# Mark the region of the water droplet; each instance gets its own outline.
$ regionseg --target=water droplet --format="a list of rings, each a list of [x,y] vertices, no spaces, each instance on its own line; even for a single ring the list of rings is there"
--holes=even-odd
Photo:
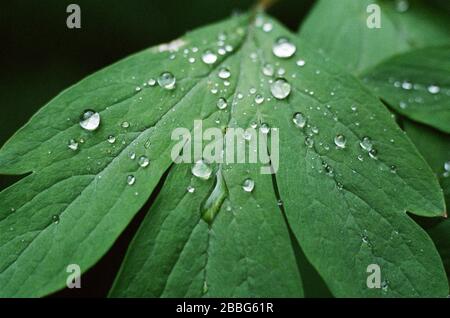
[[[450,172],[450,161],[448,161],[444,163],[444,169],[445,171]]]
[[[268,32],[272,31],[273,27],[273,25],[269,22],[267,22],[263,24],[262,28],[264,32]]]
[[[369,151],[371,150],[373,146],[372,142],[370,138],[366,136],[365,138],[364,136],[360,143],[361,148],[367,151]]]
[[[306,124],[306,118],[302,113],[298,112],[296,113],[295,113],[293,117],[293,121],[296,126],[300,128],[304,128]]]
[[[286,98],[290,94],[291,90],[291,86],[285,79],[281,78],[279,78],[272,83],[271,88],[271,92],[273,96],[277,99],[281,100]]]
[[[198,161],[194,163],[193,167],[191,169],[192,174],[197,177],[201,179],[205,180],[209,179],[212,173],[212,170],[207,163],[206,163],[202,160],[198,160]]]
[[[440,87],[435,85],[429,85],[427,89],[429,93],[434,94],[436,94],[440,92]]]
[[[52,217],[52,221],[54,224],[58,224],[60,219],[59,215],[53,215]]]
[[[142,167],[144,168],[148,166],[150,162],[150,160],[145,156],[141,156],[138,160],[138,164]]]
[[[176,80],[175,76],[172,73],[168,72],[163,72],[158,78],[157,80],[160,87],[165,88],[163,89],[171,90],[175,88]]]
[[[384,280],[381,284],[381,287],[384,292],[388,291],[390,282],[388,280]]]
[[[315,126],[311,127],[311,129],[312,133],[317,134],[319,133],[319,128]]]
[[[216,105],[217,105],[218,108],[222,110],[226,108],[227,106],[228,105],[226,100],[224,99],[226,98],[219,98]]]
[[[275,42],[272,49],[273,53],[276,57],[283,58],[289,58],[295,54],[296,50],[296,46],[292,43],[286,38],[282,37],[279,37]]]
[[[243,133],[243,138],[248,141],[251,140],[252,136],[251,132],[247,130]]]
[[[231,72],[229,71],[230,70],[224,67],[220,69],[218,74],[219,78],[223,79],[227,79],[231,76]]]
[[[135,183],[136,179],[133,175],[128,175],[127,178],[127,184],[131,186],[132,185]]]
[[[99,127],[100,123],[100,114],[97,112],[93,110],[87,110],[85,111],[84,111],[80,118],[80,126],[84,129],[89,131],[93,131],[95,130]]]
[[[262,133],[264,134],[268,134],[270,130],[270,126],[266,123],[262,123],[260,128]]]
[[[222,175],[221,168],[216,172],[215,185],[213,189],[204,203],[201,207],[201,213],[202,217],[207,223],[211,224],[219,211],[220,211],[222,205],[225,199],[228,195],[228,190],[226,185],[225,180]]]
[[[130,152],[129,154],[129,158],[132,160],[133,160],[137,157],[136,156],[135,152]]]
[[[265,64],[264,65],[262,69],[263,74],[267,76],[273,76],[274,72],[274,68],[272,64],[267,63]]]
[[[123,123],[122,121],[121,127],[124,128],[129,128],[130,125],[129,122],[125,121]]]
[[[314,140],[310,137],[306,137],[305,140],[305,144],[308,148],[312,148],[314,145]]]
[[[257,104],[262,104],[264,101],[264,97],[262,95],[258,94],[254,97],[256,98],[254,99]]]
[[[78,148],[78,142],[77,142],[73,139],[71,139],[68,143],[69,150],[70,149],[74,151],[76,151]]]
[[[369,156],[373,159],[377,159],[377,150],[373,148],[369,151]]]
[[[305,60],[301,59],[299,59],[299,61],[298,59],[296,63],[297,65],[298,66],[302,67],[306,64]]]
[[[395,174],[397,171],[397,167],[395,165],[391,165],[390,168],[390,172]]]
[[[407,11],[409,8],[409,4],[408,0],[396,0],[395,5],[395,9],[396,7],[397,12],[403,13]]]
[[[334,139],[334,143],[335,143],[337,147],[342,149],[345,148],[346,143],[346,139],[344,135],[340,134],[337,134]]]
[[[195,191],[195,187],[194,187],[190,185],[187,187],[187,192],[192,193],[196,192]]]
[[[155,86],[156,82],[156,80],[152,78],[148,80],[147,84],[150,86]]]
[[[246,179],[245,179],[242,185],[243,190],[247,192],[252,192],[254,188],[255,184],[254,180],[248,178]]]
[[[109,135],[107,139],[108,142],[112,144],[115,143],[116,139],[115,136],[111,135]]]
[[[359,161],[363,161],[364,159],[365,158],[361,155],[358,155],[357,158]]]
[[[411,82],[407,81],[404,81],[401,86],[403,89],[408,90],[412,89],[413,86]]]
[[[208,50],[204,52],[202,56],[202,61],[206,64],[210,65],[215,63],[217,60],[217,55],[212,52],[213,51]]]

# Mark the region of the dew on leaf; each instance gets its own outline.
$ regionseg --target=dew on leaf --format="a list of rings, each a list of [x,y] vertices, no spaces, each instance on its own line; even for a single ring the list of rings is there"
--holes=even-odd
[[[121,127],[124,128],[129,128],[130,125],[129,122],[125,121],[123,123],[122,121]]]
[[[138,160],[138,164],[142,167],[144,168],[148,166],[150,162],[148,158],[149,157],[143,156],[141,156]]]
[[[128,175],[127,178],[127,184],[131,186],[132,185],[134,184],[136,180],[135,176],[131,175]]]
[[[222,110],[226,108],[228,104],[227,103],[227,102],[224,97],[223,99],[222,97],[220,98],[219,98],[216,104],[218,109],[221,109]]]
[[[370,137],[364,136],[360,143],[361,148],[367,151],[370,151],[372,149],[373,145],[371,140]]]
[[[297,59],[296,65],[301,67],[305,65],[306,64],[305,60],[301,59],[299,59],[298,61]]]
[[[262,104],[264,101],[264,97],[262,95],[258,94],[254,97],[256,98],[254,99],[256,104]]]
[[[286,98],[290,94],[291,90],[291,85],[285,79],[281,78],[280,78],[276,80],[271,84],[271,92],[273,96],[277,99],[281,100]]]
[[[160,87],[165,88],[163,89],[171,90],[175,88],[176,80],[175,76],[171,73],[169,72],[165,72],[161,73],[157,80]]]
[[[217,60],[217,55],[210,50],[208,50],[204,52],[202,56],[202,61],[206,64],[210,65],[215,63]]]
[[[243,190],[246,192],[252,192],[254,188],[255,184],[254,180],[250,179],[252,178],[248,178],[246,179],[245,179],[242,185]]]
[[[52,217],[52,221],[54,224],[58,224],[60,219],[59,215],[53,215]]]
[[[156,80],[152,78],[148,80],[147,84],[150,86],[155,86],[156,82]]]
[[[107,141],[111,144],[115,143],[116,139],[117,138],[113,135],[109,135],[107,139]]]
[[[274,68],[272,64],[267,63],[265,64],[264,65],[262,69],[262,73],[267,76],[273,76],[274,74]]]
[[[275,42],[272,49],[273,54],[277,57],[282,58],[289,58],[295,54],[296,50],[296,46],[286,38],[284,37],[279,37]]]
[[[268,134],[270,130],[270,126],[266,123],[262,123],[261,126],[261,132],[264,134]]]
[[[194,187],[190,185],[187,187],[187,192],[190,193],[194,193],[195,191],[195,187]]]
[[[295,113],[293,117],[293,121],[296,126],[300,128],[304,128],[306,124],[306,118],[302,113],[298,112],[296,113]]]
[[[305,144],[308,148],[312,148],[314,145],[314,140],[310,137],[306,137],[305,140]]]
[[[201,179],[205,180],[209,179],[212,173],[212,170],[207,163],[203,160],[197,160],[199,161],[195,162],[191,169],[192,174],[197,177]]]
[[[335,143],[337,147],[342,149],[345,148],[346,144],[346,137],[344,135],[340,134],[337,134],[334,139],[334,143]]]
[[[231,72],[226,68],[224,67],[220,69],[218,74],[219,78],[223,79],[227,79],[231,76]]]
[[[440,91],[440,87],[436,85],[429,85],[427,89],[430,94],[438,94]]]
[[[80,117],[80,126],[84,129],[89,131],[93,131],[97,129],[99,127],[100,123],[100,114],[97,112],[93,110],[85,110]]]
[[[74,139],[70,139],[68,143],[68,148],[74,151],[76,151],[78,148],[78,141],[77,143]]]

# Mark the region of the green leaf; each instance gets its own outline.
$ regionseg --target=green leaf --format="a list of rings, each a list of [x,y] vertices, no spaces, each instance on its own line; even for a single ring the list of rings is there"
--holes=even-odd
[[[438,47],[431,47],[412,51],[392,58],[384,62],[362,75],[364,82],[379,96],[398,112],[416,121],[427,124],[444,132],[450,133],[450,59],[450,45]]]
[[[357,74],[376,65],[385,59],[397,54],[417,48],[448,43],[450,26],[448,16],[423,1],[412,1],[355,0],[340,0],[338,7],[334,0],[320,0],[300,28],[300,37],[307,42],[321,49],[336,62],[342,65],[352,72]],[[380,11],[381,28],[371,28],[367,27],[367,21],[373,13],[372,9],[367,12],[368,5],[378,4]]]
[[[146,200],[167,170],[167,180],[132,243],[111,294],[115,296],[299,296],[304,295],[293,237],[297,240],[305,256],[335,296],[446,296],[448,291],[441,260],[428,236],[405,212],[426,216],[440,216],[444,210],[443,195],[431,170],[379,101],[353,77],[319,54],[267,16],[261,15],[255,20],[250,16],[240,16],[193,32],[167,46],[145,50],[89,77],[52,100],[6,143],[0,152],[0,172],[4,174],[27,174],[19,182],[0,193],[0,296],[42,296],[63,287],[67,279],[66,265],[79,264],[83,272],[98,262]],[[193,132],[194,120],[201,120],[204,127],[228,128],[267,124],[271,129],[270,153],[279,131],[279,163],[272,157],[274,175],[261,174],[262,163],[215,163],[211,165],[212,177],[206,180],[191,176],[191,164],[172,164],[171,151],[179,142],[170,139],[173,129],[183,127]],[[102,123],[96,131],[86,132],[79,126],[79,116],[87,107],[100,113]],[[142,84],[168,70],[177,78],[174,90]],[[369,264],[379,264],[384,289],[368,289],[366,283]],[[270,90],[277,76],[282,76],[292,86],[288,98],[275,99]],[[283,59],[274,55],[273,46],[281,36],[289,40],[282,50],[296,48],[295,56]],[[209,66],[201,61],[205,50],[217,51],[222,40],[233,49],[217,54],[217,61]],[[308,122],[303,129],[294,125],[293,116],[299,111]],[[150,158],[149,166],[141,168],[129,153]],[[261,71],[268,62],[279,75],[267,76]],[[217,75],[222,67],[228,68],[232,76],[225,81]],[[244,191],[243,183],[248,177],[254,181],[254,190]],[[217,103],[220,97],[227,99],[228,108],[218,110]],[[67,147],[70,138],[79,142],[75,152]],[[260,22],[273,24],[272,31],[264,32]],[[298,58],[307,61],[303,67],[297,65]],[[334,146],[337,135],[341,143],[341,148]],[[107,141],[110,135],[116,136],[114,144]]]
[[[450,161],[450,135],[442,133],[433,129],[413,122],[405,119],[403,123],[403,128],[435,172],[443,189],[446,202],[447,210],[450,205],[450,177],[448,171],[445,170],[445,163]],[[450,280],[450,220],[446,219],[442,219],[425,228],[427,232],[433,240],[443,260],[449,282]]]

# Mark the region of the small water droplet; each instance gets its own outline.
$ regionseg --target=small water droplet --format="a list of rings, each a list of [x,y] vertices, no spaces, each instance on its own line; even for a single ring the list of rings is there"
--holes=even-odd
[[[231,76],[231,72],[226,68],[224,67],[220,69],[218,74],[219,78],[223,79],[227,79]]]
[[[137,157],[136,156],[135,152],[130,152],[129,154],[129,158],[132,160],[133,160]]]
[[[308,148],[312,148],[314,145],[314,140],[310,137],[306,137],[305,140],[305,144]]]
[[[390,172],[395,174],[397,171],[397,167],[395,165],[391,165],[390,168]]]
[[[369,151],[369,155],[371,158],[376,160],[377,158],[377,150],[373,148]]]
[[[150,162],[150,160],[145,156],[141,156],[138,160],[138,164],[142,167],[144,168],[148,166]]]
[[[122,121],[121,127],[124,128],[129,128],[130,125],[129,122],[125,121],[123,123]]]
[[[59,215],[53,215],[52,217],[52,221],[54,224],[58,224],[60,219]]]
[[[202,56],[202,61],[206,64],[210,65],[215,63],[217,60],[217,55],[210,50],[208,50],[204,52]]]
[[[209,179],[212,173],[212,170],[207,163],[206,163],[202,160],[198,160],[198,161],[194,163],[193,167],[191,169],[192,174],[197,177],[201,179],[205,180]]]
[[[70,141],[69,139],[68,145],[69,149],[74,150],[72,151],[76,151],[78,148],[78,142],[75,141],[77,140],[72,139]]]
[[[411,90],[413,86],[411,82],[408,81],[404,81],[401,86],[403,89],[407,90]]]
[[[270,130],[270,126],[266,123],[262,123],[260,128],[262,133],[264,134],[268,134]]]
[[[390,282],[388,280],[384,280],[381,284],[381,287],[384,292],[388,291]]]
[[[127,184],[131,186],[132,185],[135,183],[136,179],[133,175],[128,175],[127,178]]]
[[[370,137],[364,136],[360,143],[361,148],[367,151],[370,151],[372,149],[373,145],[371,140]]]
[[[157,80],[160,87],[165,88],[163,89],[171,90],[175,88],[176,80],[175,76],[171,73],[169,72],[165,72],[161,73]]]
[[[264,97],[262,95],[258,94],[254,97],[256,98],[254,99],[256,104],[262,104],[264,101]]]
[[[251,140],[252,136],[251,132],[247,130],[245,132],[244,130],[243,137],[244,139],[248,141]]]
[[[395,7],[397,12],[403,13],[407,11],[409,8],[409,4],[408,0],[396,0],[395,3]]]
[[[305,60],[301,59],[299,59],[298,61],[297,59],[296,65],[302,67],[306,64]]]
[[[250,179],[252,178],[248,178],[246,179],[245,179],[242,185],[243,190],[247,192],[252,192],[254,188],[255,184],[254,180]]]
[[[267,76],[273,76],[274,74],[274,69],[273,65],[272,65],[268,63],[264,64],[264,65],[262,69],[263,74]]]
[[[440,91],[440,87],[435,85],[429,85],[427,89],[429,93],[434,94],[438,94]]]
[[[222,110],[226,108],[228,104],[227,103],[226,99],[221,97],[221,98],[218,99],[217,104],[216,104],[218,108]]]
[[[293,117],[293,121],[296,126],[300,128],[304,128],[306,124],[306,118],[302,113],[298,112],[296,113],[295,113]]]
[[[264,32],[268,32],[272,31],[273,27],[273,25],[269,22],[267,22],[263,24],[262,28]]]
[[[346,144],[346,139],[344,135],[340,134],[337,134],[334,139],[334,143],[335,143],[337,147],[342,149],[345,148]]]
[[[450,161],[446,161],[444,164],[444,170],[448,172],[450,172]]]
[[[111,135],[109,135],[107,139],[107,141],[111,144],[115,143],[116,139],[115,136]]]
[[[80,126],[84,129],[89,131],[93,131],[97,129],[99,127],[100,123],[100,114],[97,112],[93,110],[85,110],[82,114],[80,118]]]
[[[147,84],[150,86],[155,86],[156,82],[156,80],[152,78],[148,80]]]
[[[273,53],[276,57],[283,58],[289,58],[294,55],[295,51],[296,53],[296,48],[295,44],[291,43],[288,39],[284,37],[279,37],[275,42],[272,49]]]
[[[194,193],[195,191],[195,187],[194,187],[190,185],[187,187],[187,192],[190,193]]]
[[[291,85],[285,79],[281,78],[280,78],[276,80],[271,84],[271,92],[273,96],[277,99],[281,100],[286,98],[290,94],[291,90]]]

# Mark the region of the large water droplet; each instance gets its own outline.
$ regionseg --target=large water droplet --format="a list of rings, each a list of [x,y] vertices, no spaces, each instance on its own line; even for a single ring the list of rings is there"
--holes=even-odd
[[[344,135],[340,134],[339,134],[335,136],[334,141],[337,147],[343,149],[341,148],[345,148],[346,143],[346,139]]]
[[[168,72],[163,72],[158,78],[157,80],[160,87],[165,88],[163,89],[171,90],[175,88],[176,80],[175,76],[172,73]]]
[[[213,51],[208,50],[204,52],[202,56],[202,61],[206,64],[210,65],[215,63],[217,60],[217,55],[212,52]]]
[[[272,83],[271,88],[271,92],[273,96],[277,99],[281,100],[286,98],[290,94],[291,90],[291,86],[285,79],[281,78],[279,78]]]
[[[84,129],[89,131],[93,131],[95,130],[99,127],[100,123],[100,114],[97,112],[93,110],[87,110],[85,111],[84,111],[80,118],[80,126]]]
[[[252,192],[254,188],[255,184],[254,180],[250,179],[252,178],[248,178],[246,179],[245,179],[242,185],[243,190],[247,192]]]
[[[211,224],[217,214],[220,210],[223,203],[228,194],[228,190],[226,185],[225,180],[222,175],[221,169],[219,169],[216,174],[215,186],[204,203],[201,207],[201,213],[202,217],[207,223]]]
[[[198,160],[198,161],[194,163],[193,167],[191,169],[192,174],[197,177],[201,179],[206,180],[210,178],[212,171],[212,170],[207,163],[206,163],[202,160]]]
[[[144,168],[148,166],[150,162],[150,160],[145,156],[141,156],[138,160],[138,164],[142,167]]]
[[[304,128],[306,124],[306,118],[302,113],[298,112],[296,113],[295,113],[293,117],[293,121],[296,126],[300,128]]]
[[[286,38],[283,37],[279,37],[275,42],[272,49],[273,53],[276,57],[283,58],[288,58],[294,55],[294,54],[296,50],[296,46],[292,43]]]

